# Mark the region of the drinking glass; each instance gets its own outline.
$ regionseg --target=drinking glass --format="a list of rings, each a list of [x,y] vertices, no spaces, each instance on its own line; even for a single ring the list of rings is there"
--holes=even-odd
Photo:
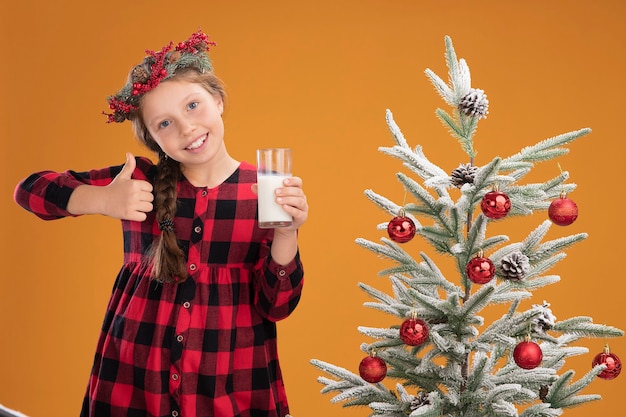
[[[290,226],[294,220],[276,201],[275,189],[284,186],[283,181],[287,178],[292,176],[292,164],[291,149],[287,148],[265,148],[257,150],[257,174],[258,196],[258,219],[260,228],[273,228]]]

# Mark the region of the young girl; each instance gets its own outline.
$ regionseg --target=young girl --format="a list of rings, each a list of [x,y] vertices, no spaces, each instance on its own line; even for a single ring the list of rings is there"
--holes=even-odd
[[[107,309],[81,414],[85,417],[219,417],[286,416],[288,407],[277,355],[276,321],[286,318],[298,304],[303,284],[303,270],[297,246],[297,230],[307,219],[308,207],[300,177],[288,178],[275,199],[293,218],[292,227],[260,230],[257,223],[256,167],[233,159],[225,149],[223,116],[225,92],[221,83],[213,73],[207,47],[214,44],[200,30],[183,43],[167,45],[159,51],[147,51],[148,56],[130,72],[127,84],[109,100],[108,122],[131,121],[137,137],[159,158],[156,166],[148,159],[127,154],[126,164],[84,172],[38,172],[21,181],[15,191],[15,202],[45,220],[88,214],[102,214],[123,220],[124,262],[116,280]]]

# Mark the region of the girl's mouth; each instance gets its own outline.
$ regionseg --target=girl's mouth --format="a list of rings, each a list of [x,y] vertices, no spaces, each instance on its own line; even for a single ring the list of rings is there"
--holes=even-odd
[[[207,139],[207,135],[205,135],[203,136],[192,143],[186,148],[184,149],[189,150],[193,150],[198,148],[204,144]]]

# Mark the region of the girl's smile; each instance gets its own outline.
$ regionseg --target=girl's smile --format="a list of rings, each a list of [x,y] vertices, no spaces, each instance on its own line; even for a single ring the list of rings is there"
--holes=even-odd
[[[207,143],[208,135],[203,135],[203,136],[199,138],[193,142],[187,147],[184,149],[191,151],[195,151],[199,149],[205,144]]]

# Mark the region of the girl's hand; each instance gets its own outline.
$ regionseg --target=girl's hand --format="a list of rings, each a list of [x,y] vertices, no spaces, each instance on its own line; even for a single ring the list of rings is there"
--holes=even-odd
[[[291,177],[284,180],[284,186],[275,190],[277,204],[281,205],[285,211],[293,217],[293,224],[289,227],[283,227],[275,229],[275,232],[279,232],[282,230],[297,230],[307,219],[309,209],[306,196],[302,189],[302,179],[298,177]],[[252,184],[252,191],[257,195],[257,184]]]
[[[152,193],[152,186],[149,182],[141,180],[132,180],[132,174],[137,166],[134,156],[128,152],[126,162],[120,173],[116,176],[110,184],[106,186],[80,185],[73,191],[68,202],[67,210],[74,215],[93,214],[100,214],[115,218],[136,221],[144,221],[147,217],[146,213],[152,211],[154,197]]]
[[[293,222],[291,226],[283,228],[287,230],[295,230],[304,224],[307,219],[309,209],[306,196],[302,188],[302,179],[298,177],[291,177],[284,180],[284,186],[275,190],[277,204],[281,205],[284,210],[293,217]]]
[[[146,213],[153,211],[153,206],[152,202],[154,198],[152,193],[153,187],[149,182],[141,180],[133,180],[132,175],[136,166],[136,160],[132,154],[127,153],[126,158],[126,162],[122,170],[113,180],[108,186],[104,187],[106,194],[105,203],[103,206],[103,214],[116,218],[135,221],[144,221],[147,217]]]

